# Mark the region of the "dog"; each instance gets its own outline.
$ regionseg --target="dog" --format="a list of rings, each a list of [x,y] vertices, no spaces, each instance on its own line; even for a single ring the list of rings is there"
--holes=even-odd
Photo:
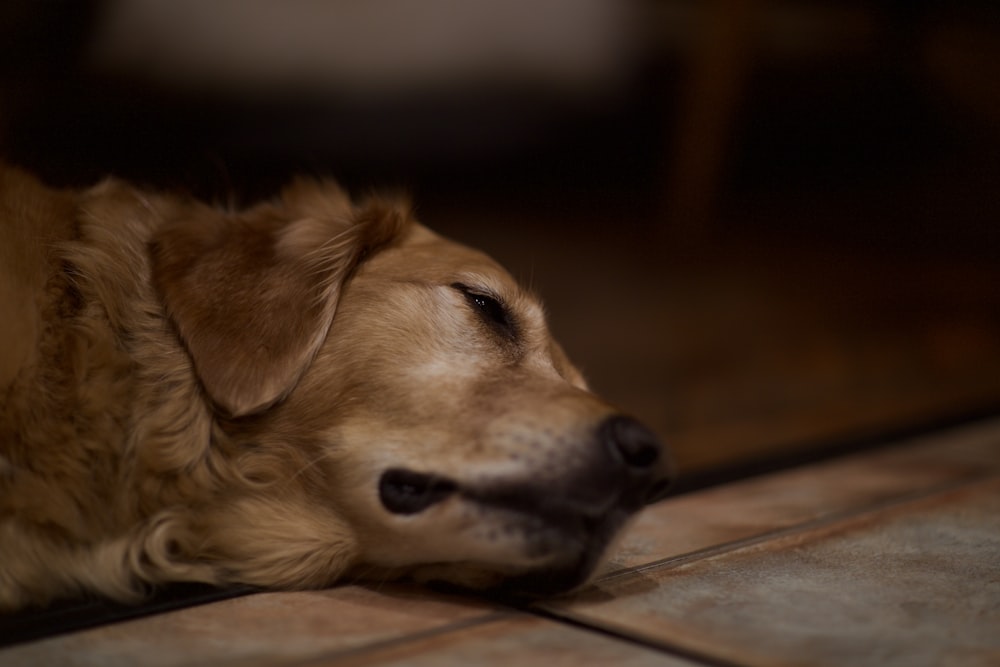
[[[437,235],[416,221],[404,199],[378,196],[354,203],[333,181],[294,179],[275,199],[235,211],[109,179],[84,190],[55,189],[15,167],[4,166],[0,179],[0,609],[13,610],[87,594],[133,603],[165,583],[184,581],[278,589],[320,588],[347,580],[401,578],[471,589],[544,595],[567,591],[584,584],[625,522],[645,504],[661,497],[673,473],[668,453],[650,430],[594,395],[547,330],[542,305],[488,256]]]

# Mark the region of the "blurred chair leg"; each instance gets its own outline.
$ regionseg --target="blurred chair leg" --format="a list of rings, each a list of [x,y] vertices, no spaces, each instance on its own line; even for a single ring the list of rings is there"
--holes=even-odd
[[[693,50],[677,124],[668,138],[671,142],[665,196],[665,230],[670,240],[695,241],[710,234],[716,196],[723,173],[736,115],[756,50],[756,33],[763,0],[713,0],[705,9]]]

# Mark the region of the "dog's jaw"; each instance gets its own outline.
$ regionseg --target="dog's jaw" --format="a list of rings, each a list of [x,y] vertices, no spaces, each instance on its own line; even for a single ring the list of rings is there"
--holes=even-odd
[[[426,562],[415,564],[368,564],[357,570],[360,578],[401,578],[439,587],[521,598],[529,598],[567,593],[587,583],[607,555],[608,548],[631,517],[631,512],[616,509],[601,517],[579,519],[568,526],[555,524],[532,515],[508,513],[483,518],[476,529],[447,536],[447,547],[438,561],[429,553]]]

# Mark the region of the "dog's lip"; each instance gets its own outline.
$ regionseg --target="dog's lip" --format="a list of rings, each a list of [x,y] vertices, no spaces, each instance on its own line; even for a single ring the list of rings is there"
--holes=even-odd
[[[471,585],[438,577],[427,580],[428,584],[439,588],[483,594],[514,603],[568,593],[587,583],[602,558],[606,543],[588,548],[582,548],[572,553],[555,554],[555,558],[536,559],[531,565],[513,566],[508,562],[495,564],[476,562],[466,562],[461,564],[478,569],[490,575],[486,584]]]
[[[545,596],[569,591],[586,582],[614,539],[634,513],[633,509],[618,505],[599,512],[581,511],[570,504],[550,504],[543,509],[525,502],[521,507],[511,507],[506,504],[492,506],[497,510],[504,512],[519,526],[525,539],[525,558],[529,561],[520,572],[508,573],[498,585],[489,589],[503,595]]]
[[[411,576],[425,568],[456,568],[481,573],[483,580],[472,584],[464,574],[453,579],[439,570],[429,577],[416,576],[417,580],[434,586],[492,596],[513,601],[535,599],[569,592],[586,583],[606,553],[609,546],[634,512],[620,504],[599,512],[561,502],[557,493],[540,507],[535,497],[515,493],[513,487],[504,484],[502,493],[493,486],[490,490],[462,488],[439,505],[443,508],[468,503],[476,508],[469,517],[475,517],[474,528],[468,537],[476,543],[475,556],[455,554],[456,558],[433,559],[407,566]],[[494,557],[482,549],[484,541],[502,535],[507,546]],[[517,502],[508,502],[512,496]]]
[[[516,600],[528,600],[568,593],[583,586],[590,578],[600,558],[584,554],[577,561],[531,571],[526,573],[503,579],[496,587],[487,590],[486,593]]]
[[[599,521],[610,513],[623,511],[629,514],[635,513],[646,504],[631,494],[620,492],[608,493],[602,497],[587,498],[569,493],[555,485],[547,485],[540,483],[510,482],[473,487],[459,486],[458,494],[461,498],[485,507],[541,518],[551,523],[560,523],[568,520]]]
[[[484,586],[450,582],[443,576],[425,581],[439,581],[443,585],[513,599],[528,599],[565,593],[577,588],[588,580],[613,540],[630,518],[642,505],[633,494],[615,493],[599,498],[575,495],[559,485],[517,480],[491,480],[477,484],[457,483],[446,497],[412,514],[416,516],[428,513],[436,522],[442,515],[434,511],[451,512],[464,505],[459,515],[476,518],[476,534],[486,525],[485,531],[491,535],[504,535],[511,541],[502,559],[478,558],[427,562],[417,567],[446,563],[461,564],[496,576],[492,582]],[[483,537],[472,538],[481,544]],[[455,478],[433,477],[450,481]],[[471,515],[465,512],[474,507]]]

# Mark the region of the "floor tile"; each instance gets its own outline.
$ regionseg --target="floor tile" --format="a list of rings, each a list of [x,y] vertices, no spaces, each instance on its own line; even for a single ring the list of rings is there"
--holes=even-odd
[[[327,665],[341,667],[367,667],[396,665],[438,667],[507,667],[511,665],[572,665],[576,667],[653,667],[692,667],[696,664],[668,654],[598,633],[531,616],[517,615],[509,618],[473,625],[459,630],[356,655],[346,659],[342,655],[325,662],[310,663],[310,667],[323,667]]]
[[[899,445],[767,475],[670,499],[645,509],[629,528],[601,571],[605,574],[698,550],[779,530],[801,523],[928,491],[1000,469],[1000,420],[989,420],[903,441]]]
[[[210,665],[270,666],[287,664],[432,630],[495,615],[495,608],[477,600],[436,596],[428,591],[401,586],[384,587],[377,592],[364,587],[346,586],[326,591],[258,594],[111,625],[0,650],[1,666],[50,665],[109,667],[140,664],[155,667]]]
[[[607,579],[575,597],[546,604],[555,613],[657,644],[743,665],[877,665],[881,667],[953,664],[980,666],[1000,664],[1000,475],[952,490],[816,526],[728,552],[644,568]]]

